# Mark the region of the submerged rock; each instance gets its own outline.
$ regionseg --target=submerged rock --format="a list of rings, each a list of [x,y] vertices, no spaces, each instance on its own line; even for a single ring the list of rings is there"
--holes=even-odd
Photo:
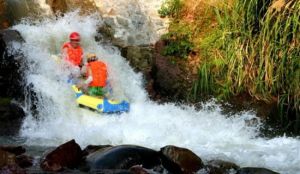
[[[72,140],[68,142],[61,145],[54,150],[48,154],[46,156],[44,160],[42,161],[40,166],[43,170],[48,171],[52,171],[54,172],[61,171],[66,167],[71,169],[76,167],[80,164],[82,157],[82,151],[80,147],[75,141],[76,140]]]
[[[244,167],[246,168],[242,168],[238,170],[237,174],[280,174],[278,173],[273,171],[265,168],[260,168],[248,167]]]
[[[18,166],[19,165],[8,165],[2,168],[0,168],[0,173],[3,174],[26,174],[26,171]]]
[[[26,149],[24,147],[20,146],[0,146],[0,150],[2,150],[16,155],[20,155],[26,152]]]
[[[16,157],[16,162],[18,165],[19,166],[22,168],[27,168],[32,166],[33,164],[33,157],[23,154],[24,155],[20,155]]]
[[[239,169],[239,166],[231,162],[219,160],[212,160],[208,162],[207,165],[219,168],[223,170],[228,170],[232,169],[236,170]]]

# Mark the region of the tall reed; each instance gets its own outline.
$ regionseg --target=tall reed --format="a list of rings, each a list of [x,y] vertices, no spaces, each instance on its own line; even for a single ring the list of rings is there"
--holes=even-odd
[[[300,120],[299,116],[300,108],[300,1],[296,0],[290,0],[283,4],[277,3],[280,1],[262,0],[236,0],[233,6],[221,9],[215,8],[215,12],[218,23],[218,28],[212,34],[215,36],[212,40],[210,35],[202,44],[207,52],[207,57],[200,66],[199,71],[199,79],[194,90],[194,94],[196,98],[201,94],[209,92],[222,98],[246,92],[257,99],[267,101],[265,102],[276,101],[282,109],[281,120],[283,125],[292,125],[295,131],[300,132]],[[283,111],[288,108],[296,113],[296,118],[291,120],[288,116],[290,113]]]

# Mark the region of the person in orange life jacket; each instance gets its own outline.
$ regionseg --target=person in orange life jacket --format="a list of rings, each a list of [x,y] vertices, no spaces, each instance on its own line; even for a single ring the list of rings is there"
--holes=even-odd
[[[63,44],[62,49],[62,55],[63,59],[75,66],[80,67],[82,66],[82,64],[83,50],[80,45],[80,34],[76,32],[72,32],[69,36],[70,41]]]
[[[88,94],[91,96],[99,96],[103,97],[105,94],[104,87],[106,87],[107,79],[107,68],[106,64],[101,61],[98,60],[96,56],[96,54],[88,54],[87,56],[86,75],[86,80],[82,83],[77,85],[78,88],[83,88],[87,87]]]

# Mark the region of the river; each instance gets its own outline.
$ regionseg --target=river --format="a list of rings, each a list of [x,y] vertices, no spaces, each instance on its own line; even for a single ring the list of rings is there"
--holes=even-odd
[[[156,149],[170,144],[191,149],[204,160],[219,159],[231,161],[243,167],[264,167],[285,174],[293,174],[300,173],[300,139],[293,137],[286,137],[264,138],[259,136],[260,124],[249,125],[246,121],[256,117],[254,112],[245,112],[229,117],[222,114],[220,106],[211,101],[204,104],[202,109],[198,110],[193,107],[173,103],[159,104],[149,99],[144,87],[142,74],[134,72],[126,60],[120,55],[120,50],[106,42],[96,42],[94,38],[98,35],[97,28],[103,24],[101,17],[96,14],[83,17],[76,12],[72,12],[57,18],[46,17],[41,20],[25,20],[12,27],[20,32],[26,42],[20,47],[25,56],[28,68],[24,71],[24,77],[27,86],[32,85],[32,89],[37,95],[38,101],[37,105],[38,115],[33,115],[30,110],[32,104],[28,97],[22,106],[27,113],[18,137],[0,139],[10,144],[21,144],[31,147],[51,147],[59,145],[71,139],[75,139],[82,148],[90,144],[110,144],[114,145],[125,144],[134,144]],[[103,115],[77,107],[73,91],[66,80],[71,69],[66,69],[53,59],[50,55],[59,54],[61,45],[68,39],[68,34],[73,31],[81,33],[83,47],[86,53],[91,52],[96,53],[102,61],[106,62],[109,68],[109,78],[113,86],[116,98],[129,100],[131,104],[130,112],[117,115]]]

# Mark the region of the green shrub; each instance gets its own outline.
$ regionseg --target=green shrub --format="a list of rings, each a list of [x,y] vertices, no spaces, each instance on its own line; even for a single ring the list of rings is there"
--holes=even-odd
[[[178,17],[180,13],[180,11],[182,8],[182,4],[181,0],[166,0],[162,5],[160,9],[158,10],[158,14],[159,13],[161,17],[168,17],[166,16],[173,17]]]
[[[166,56],[173,56],[182,58],[186,58],[193,48],[194,47],[192,42],[191,41],[192,33],[190,27],[183,22],[184,23],[175,23],[170,25],[169,32],[166,34],[162,36],[162,41],[163,39],[166,43],[166,47],[164,49],[162,54]]]

